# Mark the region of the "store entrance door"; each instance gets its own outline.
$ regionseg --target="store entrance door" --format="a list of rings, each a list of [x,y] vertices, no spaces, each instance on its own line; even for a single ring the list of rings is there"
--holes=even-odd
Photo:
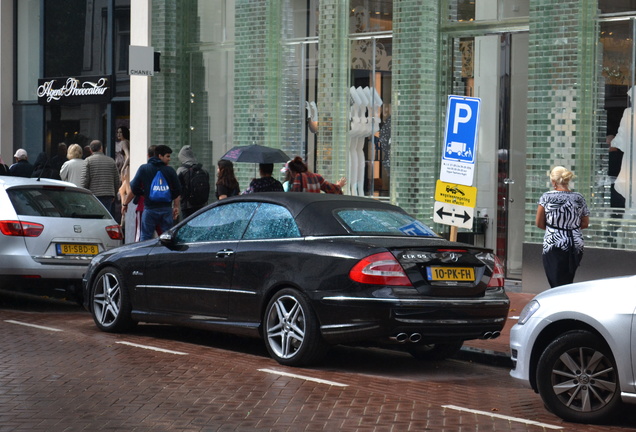
[[[506,49],[502,51],[502,57],[509,59],[504,61],[509,81],[502,80],[502,86],[508,86],[508,91],[502,92],[509,100],[501,99],[502,117],[499,121],[502,132],[499,142],[499,146],[502,157],[498,159],[498,202],[502,203],[497,220],[497,251],[505,260],[507,277],[513,279],[521,279],[522,269],[522,252],[525,230],[526,152],[527,113],[528,73],[528,32],[504,35],[509,42],[505,44]]]
[[[528,32],[488,34],[469,38],[462,37],[454,42],[462,59],[461,81],[455,80],[453,94],[479,97],[481,101],[477,171],[474,185],[479,189],[475,216],[487,217],[484,243],[486,247],[493,248],[505,264],[507,278],[520,279],[522,271],[522,251],[525,229],[526,140],[528,72]]]

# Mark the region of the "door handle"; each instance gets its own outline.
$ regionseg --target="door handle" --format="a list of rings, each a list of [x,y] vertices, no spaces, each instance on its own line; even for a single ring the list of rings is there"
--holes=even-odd
[[[234,254],[234,251],[230,249],[225,249],[218,251],[216,254],[216,258],[223,258],[231,256]]]

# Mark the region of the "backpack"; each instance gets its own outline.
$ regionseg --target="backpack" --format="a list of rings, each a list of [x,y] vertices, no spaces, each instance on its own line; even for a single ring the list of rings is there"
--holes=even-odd
[[[160,202],[172,202],[172,196],[169,185],[160,168],[155,175],[151,183],[150,187],[150,191],[148,197],[151,201]]]
[[[182,186],[184,184],[184,198],[191,207],[197,207],[202,206],[207,203],[209,196],[210,189],[209,176],[208,172],[203,169],[202,168],[201,164],[196,164],[180,174]]]

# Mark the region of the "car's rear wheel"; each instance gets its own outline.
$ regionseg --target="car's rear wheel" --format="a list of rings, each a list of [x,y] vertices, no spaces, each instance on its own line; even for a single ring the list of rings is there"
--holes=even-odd
[[[587,331],[578,330],[565,333],[550,343],[539,359],[537,370],[537,382],[538,390],[544,402],[550,411],[567,421],[583,423],[597,423],[611,418],[621,406],[619,380],[615,361],[607,344],[599,337]]]
[[[93,283],[91,293],[91,309],[94,321],[101,330],[109,332],[121,332],[130,329],[135,323],[131,317],[131,307],[127,292],[123,283],[123,278],[120,271],[114,268],[104,268],[98,274]]]
[[[409,353],[415,358],[419,360],[429,361],[442,360],[453,356],[460,350],[463,344],[462,340],[445,343],[425,344],[418,344],[407,347]]]
[[[281,364],[293,366],[307,365],[320,361],[327,352],[327,346],[322,339],[318,321],[306,297],[295,289],[282,289],[270,301],[266,309],[263,321],[264,337],[267,349],[272,357]]]

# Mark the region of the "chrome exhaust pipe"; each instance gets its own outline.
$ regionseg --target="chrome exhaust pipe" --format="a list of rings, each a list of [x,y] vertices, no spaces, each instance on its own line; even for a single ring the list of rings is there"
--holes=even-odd
[[[502,334],[498,331],[494,331],[496,332],[492,332],[491,340],[492,339],[498,338],[498,337]]]
[[[492,338],[492,332],[485,332],[481,337],[480,339],[487,340]]]
[[[420,342],[422,338],[421,334],[417,333],[412,333],[409,338],[409,342],[414,343]]]
[[[398,333],[398,334],[389,338],[391,340],[395,341],[399,343],[404,343],[407,341],[408,337],[409,336],[405,333]]]

